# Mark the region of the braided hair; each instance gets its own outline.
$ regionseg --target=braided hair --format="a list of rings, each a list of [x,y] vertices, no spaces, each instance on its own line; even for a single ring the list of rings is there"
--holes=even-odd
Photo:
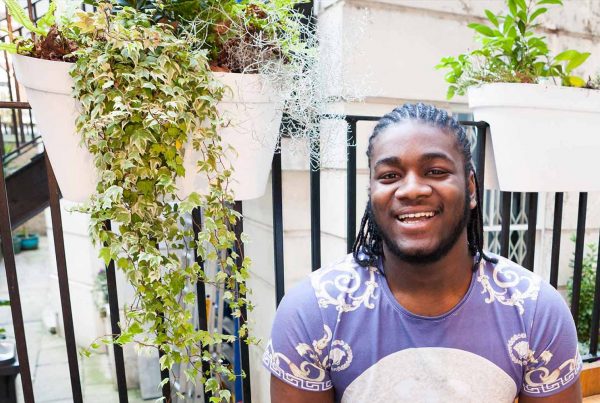
[[[369,139],[367,151],[367,155],[370,169],[373,141],[385,128],[408,121],[415,121],[427,124],[441,129],[456,136],[457,144],[465,162],[465,177],[468,178],[470,173],[475,172],[471,152],[471,146],[464,127],[460,125],[456,119],[448,115],[446,111],[421,103],[415,104],[405,104],[382,117],[376,125]],[[360,265],[365,267],[374,265],[376,261],[383,254],[382,238],[374,219],[370,199],[364,213],[356,240],[353,247],[353,256]],[[495,262],[495,259],[486,255],[483,250],[483,217],[481,206],[480,190],[476,175],[474,175],[477,204],[471,211],[467,226],[468,247],[471,254],[478,257],[478,261],[483,258],[487,261]]]

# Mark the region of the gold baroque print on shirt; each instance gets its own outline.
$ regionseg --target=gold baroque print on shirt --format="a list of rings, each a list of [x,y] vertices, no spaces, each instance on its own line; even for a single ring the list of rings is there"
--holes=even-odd
[[[319,339],[312,341],[311,345],[304,343],[298,343],[295,348],[303,360],[299,365],[294,364],[288,357],[281,353],[274,351],[271,340],[269,341],[263,361],[276,375],[294,385],[307,390],[320,391],[326,390],[332,387],[331,381],[326,379],[326,371],[341,371],[349,367],[353,358],[353,354],[349,345],[342,340],[332,340],[332,330],[324,324],[324,335]],[[330,347],[329,354],[325,355],[326,347]]]
[[[363,306],[369,309],[375,308],[374,301],[377,297],[374,292],[378,286],[375,276],[377,275],[377,268],[373,267],[365,268],[357,268],[353,260],[347,258],[345,261],[328,269],[323,269],[312,274],[311,281],[319,306],[323,308],[333,305],[338,312],[338,321],[342,313],[354,311]],[[360,275],[356,270],[368,270],[369,279],[361,283],[360,279]]]
[[[531,352],[529,364],[531,368],[526,370],[525,379],[524,390],[530,393],[543,393],[556,390],[569,383],[577,376],[580,371],[582,364],[578,351],[576,349],[575,357],[564,361],[559,367],[552,371],[548,370],[548,365],[552,359],[553,355],[550,351],[546,350],[540,354],[539,358],[534,358],[534,352]]]
[[[479,265],[477,281],[481,283],[483,287],[482,294],[488,294],[485,300],[486,303],[498,302],[503,305],[516,307],[522,316],[524,313],[524,301],[527,299],[536,300],[539,292],[541,279],[537,276],[533,274],[519,275],[517,271],[511,270],[510,266],[503,266],[503,263],[499,263],[494,267],[491,280],[485,271],[485,261],[482,259]]]

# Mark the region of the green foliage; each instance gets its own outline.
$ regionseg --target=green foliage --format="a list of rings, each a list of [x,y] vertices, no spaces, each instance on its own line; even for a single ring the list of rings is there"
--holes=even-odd
[[[48,28],[44,26],[39,27],[33,22],[31,20],[17,0],[3,0],[8,12],[15,21],[29,31],[36,34],[41,35],[46,35],[48,32]],[[49,11],[52,15],[56,7],[51,7]],[[47,13],[43,18],[49,18]]]
[[[590,56],[588,52],[579,52],[575,50],[568,50],[552,57],[544,36],[536,35],[537,21],[539,17],[547,12],[547,5],[562,5],[562,0],[507,0],[508,14],[496,14],[489,10],[485,11],[487,20],[486,24],[474,23],[467,25],[476,32],[476,39],[481,44],[480,48],[456,57],[444,57],[436,68],[449,69],[444,78],[449,84],[446,98],[451,99],[455,94],[464,95],[467,88],[484,83],[495,82],[537,83],[540,78],[559,78],[564,86],[582,87],[586,84],[583,79],[572,74],[573,70],[580,66]]]
[[[230,305],[235,315],[240,315],[242,307],[247,306],[245,281],[248,276],[249,259],[245,258],[240,266],[235,264],[235,253],[229,259],[219,251],[234,250],[236,239],[233,228],[239,217],[232,208],[233,198],[227,186],[231,172],[222,160],[224,152],[218,130],[221,123],[216,107],[223,95],[223,88],[210,71],[206,51],[190,48],[185,38],[177,38],[171,25],[153,24],[149,16],[127,7],[113,14],[110,6],[100,5],[95,13],[79,12],[77,20],[67,27],[68,37],[78,41],[77,61],[71,71],[74,82],[74,96],[81,102],[81,114],[77,120],[78,130],[100,173],[97,193],[81,210],[91,215],[91,237],[103,244],[100,254],[105,261],[114,260],[135,290],[135,304],[127,310],[121,334],[115,341],[120,344],[132,342],[162,350],[161,368],[170,368],[179,363],[191,365],[190,378],[202,376],[205,386],[221,383],[219,378],[234,376],[218,356],[202,356],[202,347],[229,340],[231,336],[196,330],[191,322],[192,314],[185,306],[196,282],[200,280],[222,287],[231,296]],[[184,175],[183,154],[190,141],[193,148],[202,152],[204,158],[198,162],[198,172],[206,176],[210,184],[207,194],[192,194],[185,200],[176,199],[176,179]],[[197,263],[189,264],[179,252],[193,245],[205,261],[215,260],[220,269],[216,278],[209,279]],[[206,218],[199,238],[205,242],[189,243],[193,236],[192,229],[182,227],[183,217],[196,207],[201,207]],[[201,374],[201,360],[210,361],[211,374]],[[118,230],[107,231],[104,220],[110,220]]]
[[[76,48],[75,42],[68,40],[63,36],[62,32],[56,25],[55,13],[57,8],[55,3],[51,1],[45,14],[38,19],[36,23],[32,21],[21,6],[17,0],[4,0],[9,14],[14,20],[24,28],[31,33],[31,37],[14,36],[14,33],[9,33],[12,42],[7,43],[0,43],[0,51],[5,51],[13,54],[17,54],[39,58],[47,60],[72,61],[70,55]]]
[[[193,32],[195,46],[207,50],[210,64],[215,69],[234,72],[258,72],[257,67],[266,55],[275,58],[286,58],[286,53],[302,45],[301,29],[297,24],[300,15],[293,7],[308,0],[275,0],[271,1],[255,0],[115,0],[115,10],[129,7],[149,15],[152,21],[171,24],[179,32]],[[96,0],[88,0],[89,4],[97,5]]]
[[[17,0],[3,0],[9,15],[13,18],[13,20],[30,32],[38,35],[44,38],[48,33],[51,27],[54,23],[54,13],[56,9],[54,2],[51,2],[48,10],[39,20],[37,24],[32,21],[31,20]],[[0,44],[0,51],[6,51],[13,54],[17,53],[26,55],[30,53],[34,45],[33,40],[19,37],[15,38],[13,43],[4,43]]]
[[[591,333],[591,324],[595,287],[596,267],[598,252],[598,245],[592,243],[588,244],[583,258],[582,271],[582,278],[580,292],[580,298],[578,324],[577,332],[580,343],[589,344]],[[573,280],[572,278],[567,283],[568,297],[571,301],[573,294]],[[574,259],[571,259],[570,266],[572,269],[574,266]]]

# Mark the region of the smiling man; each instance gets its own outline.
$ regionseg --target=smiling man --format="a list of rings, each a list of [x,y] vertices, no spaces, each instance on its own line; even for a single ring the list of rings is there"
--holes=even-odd
[[[263,363],[271,372],[271,399],[273,403],[380,402],[434,403],[439,402],[512,403],[517,396],[520,402],[581,402],[579,375],[581,367],[574,324],[565,302],[551,286],[535,275],[510,261],[482,250],[482,219],[478,187],[471,158],[470,145],[463,128],[444,111],[425,104],[406,104],[385,115],[377,124],[370,138],[367,154],[370,168],[369,199],[353,253],[335,264],[312,273],[309,278],[287,293],[278,309]]]

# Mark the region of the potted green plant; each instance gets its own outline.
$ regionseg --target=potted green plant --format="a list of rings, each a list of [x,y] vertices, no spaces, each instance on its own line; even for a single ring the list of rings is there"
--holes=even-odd
[[[600,190],[600,183],[594,175],[593,161],[600,151],[600,137],[589,135],[589,128],[600,124],[600,91],[584,88],[586,81],[572,73],[588,58],[589,53],[569,49],[553,56],[544,37],[537,34],[538,18],[548,12],[548,5],[562,5],[561,0],[507,0],[508,12],[497,14],[489,10],[485,12],[487,20],[485,24],[468,24],[476,33],[480,48],[456,57],[445,57],[437,67],[449,69],[445,77],[449,84],[447,97],[466,94],[475,119],[488,122],[491,134],[486,159],[490,164],[486,170],[488,184],[506,191],[589,191]]]
[[[152,1],[131,3],[154,20],[170,22],[177,35],[185,36],[191,48],[206,51],[214,77],[224,85],[225,93],[217,106],[219,114],[226,123],[219,128],[224,146],[224,155],[232,167],[231,187],[236,201],[259,197],[264,193],[270,168],[270,161],[278,138],[283,111],[299,123],[291,133],[295,137],[309,137],[316,134],[320,116],[309,99],[319,91],[313,86],[313,94],[304,94],[308,79],[306,69],[316,58],[316,42],[301,21],[301,15],[292,8],[299,0],[283,0],[276,2],[237,1],[233,0],[221,1],[212,0],[198,5],[191,5],[187,2],[156,3]],[[77,38],[66,39],[53,18],[54,7],[36,24],[30,21],[15,0],[8,0],[9,10],[16,20],[36,35],[32,40],[19,40],[7,45],[3,49],[15,52],[15,69],[18,79],[25,88],[39,126],[63,195],[67,199],[80,202],[88,200],[99,179],[90,154],[82,147],[74,125],[82,101],[71,96],[73,81],[69,74],[73,59],[72,52],[77,46]],[[202,175],[195,175],[195,165],[199,155],[191,151],[184,156],[184,166],[188,174],[178,181],[178,195],[182,199],[193,191],[203,191],[208,187]],[[50,52],[44,50],[50,45],[59,49]],[[118,7],[129,7],[128,2],[120,2]],[[62,158],[63,154],[74,155],[73,159]],[[303,96],[304,105],[298,102],[299,95]],[[191,150],[190,144],[184,144],[184,150]]]
[[[39,245],[39,235],[35,233],[30,232],[28,226],[24,224],[18,233],[17,232],[17,237],[20,243],[21,250],[33,250],[38,249]]]
[[[32,38],[16,37],[10,31],[11,42],[0,44],[0,49],[11,53],[16,75],[20,84],[24,87],[28,101],[32,107],[46,150],[63,196],[71,201],[85,201],[94,190],[97,178],[91,155],[81,144],[81,140],[76,131],[75,124],[79,108],[77,100],[72,97],[72,80],[68,73],[74,59],[70,55],[77,47],[76,43],[65,38],[56,24],[55,15],[56,7],[54,2],[50,3],[48,11],[35,23],[31,21],[18,2],[14,0],[5,1],[10,18],[33,34]]]

